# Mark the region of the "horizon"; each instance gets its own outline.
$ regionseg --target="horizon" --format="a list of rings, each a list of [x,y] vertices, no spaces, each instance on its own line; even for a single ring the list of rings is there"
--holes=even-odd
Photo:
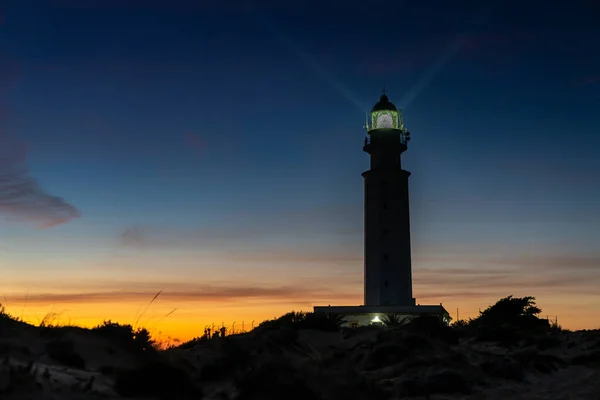
[[[91,327],[105,320],[132,324],[157,292],[162,291],[138,323],[182,341],[201,335],[206,325],[258,322],[292,311],[310,311],[314,305],[360,305],[363,301],[363,171],[368,170],[368,155],[362,151],[365,115],[385,88],[390,100],[401,109],[412,138],[402,166],[412,174],[409,181],[414,296],[419,304],[443,304],[452,317],[470,318],[504,296],[534,296],[543,314],[568,329],[600,329],[600,251],[597,247],[600,216],[597,149],[600,144],[600,33],[595,25],[600,8],[587,0],[521,4],[511,0],[482,3],[464,0],[430,9],[413,1],[380,7],[337,6],[308,1],[290,3],[230,1],[225,8],[214,2],[107,1],[103,2],[11,0],[0,6],[0,246],[0,301],[10,313],[35,324],[48,313],[60,313],[60,320]]]

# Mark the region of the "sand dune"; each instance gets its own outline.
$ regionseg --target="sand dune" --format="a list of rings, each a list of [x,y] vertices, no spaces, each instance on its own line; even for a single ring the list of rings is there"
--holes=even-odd
[[[134,397],[138,399],[344,399],[403,398],[428,399],[600,399],[600,331],[570,332],[555,330],[519,339],[510,344],[481,340],[459,329],[425,332],[403,327],[387,328],[369,327],[339,332],[328,332],[280,327],[262,327],[245,334],[197,341],[163,351],[142,351],[124,341],[81,328],[38,328],[4,318],[0,320],[0,398],[9,400],[40,399],[118,399]]]

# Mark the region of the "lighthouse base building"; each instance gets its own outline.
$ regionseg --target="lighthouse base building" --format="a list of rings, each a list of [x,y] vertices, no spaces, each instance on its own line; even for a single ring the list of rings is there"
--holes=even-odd
[[[407,145],[410,139],[410,133],[405,129],[403,115],[388,99],[385,92],[371,110],[371,121],[365,127],[368,134],[364,141],[363,151],[370,155],[370,169],[362,174],[364,179],[364,304],[360,306],[314,306],[314,312],[341,314],[345,316],[346,325],[357,326],[381,323],[392,315],[397,321],[421,315],[435,315],[449,322],[449,315],[442,305],[417,305],[412,293],[412,276],[408,179],[411,173],[401,168],[401,154],[407,150]]]

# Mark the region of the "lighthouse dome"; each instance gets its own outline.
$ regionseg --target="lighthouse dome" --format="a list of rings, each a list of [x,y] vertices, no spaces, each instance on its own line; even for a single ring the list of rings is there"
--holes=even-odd
[[[382,111],[397,111],[397,109],[394,104],[390,102],[386,94],[382,94],[378,102],[375,104],[371,110],[371,112]]]

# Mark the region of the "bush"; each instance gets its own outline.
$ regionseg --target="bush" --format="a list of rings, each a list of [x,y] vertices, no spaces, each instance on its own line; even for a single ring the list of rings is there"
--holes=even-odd
[[[4,307],[0,302],[0,336],[11,336],[20,334],[21,331],[19,329],[26,325],[26,324],[19,319],[6,312]]]
[[[476,339],[477,341],[488,342],[496,342],[498,345],[506,347],[512,347],[517,346],[520,342],[526,338],[525,334],[519,330],[509,325],[504,325],[496,327],[481,326],[477,328]]]
[[[469,321],[466,327],[473,332],[478,340],[483,341],[494,341],[501,345],[510,347],[515,345],[524,340],[532,340],[539,335],[544,335],[550,332],[550,324],[547,319],[542,319],[538,317],[541,311],[535,304],[535,298],[530,296],[521,298],[516,298],[509,296],[500,300],[496,303],[480,313],[478,317]]]
[[[511,295],[500,300],[480,313],[478,317],[469,321],[468,325],[472,327],[488,327],[490,328],[504,326],[508,325],[522,330],[529,331],[547,332],[550,327],[549,321],[538,317],[542,310],[535,305],[535,298],[530,296],[520,298],[516,298]]]
[[[459,340],[459,337],[456,331],[443,322],[439,317],[433,316],[419,316],[414,318],[405,325],[408,331],[419,335],[423,335],[431,338],[438,339],[449,344],[458,344]]]
[[[395,314],[386,314],[382,319],[382,321],[385,326],[392,327],[400,326],[409,321],[409,317],[402,317],[401,315]]]
[[[200,387],[196,386],[187,372],[181,369],[165,363],[157,361],[143,365],[135,369],[124,370],[116,371],[115,384],[115,390],[120,396],[127,397],[149,397],[167,400],[179,399],[177,400],[200,399],[204,396]]]
[[[190,340],[179,345],[178,348],[183,349],[190,349],[200,344],[205,343],[209,340],[209,338],[205,336],[200,336],[202,337],[197,337]]]
[[[331,332],[339,332],[344,321],[344,317],[338,314],[304,312],[303,312],[290,312],[276,319],[262,322],[257,328],[270,329],[290,328],[295,330],[304,329],[310,329]]]
[[[134,354],[152,354],[156,353],[155,341],[151,337],[150,333],[144,328],[133,329],[132,325],[122,325],[118,323],[114,323],[109,320],[93,328],[92,331],[112,341],[119,343],[126,350]]]

